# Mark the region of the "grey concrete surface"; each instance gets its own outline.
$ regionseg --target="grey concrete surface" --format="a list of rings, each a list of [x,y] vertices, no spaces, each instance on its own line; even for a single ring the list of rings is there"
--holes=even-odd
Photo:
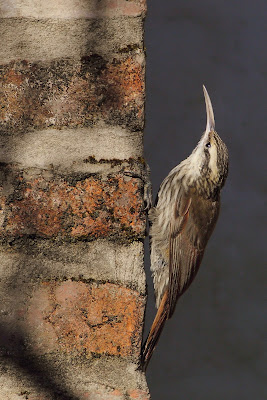
[[[121,359],[104,357],[100,359],[96,359],[82,363],[78,358],[70,357],[68,360],[65,354],[64,358],[58,353],[55,358],[54,354],[47,358],[46,365],[50,364],[51,376],[47,376],[47,380],[51,379],[61,383],[61,385],[66,387],[71,397],[65,397],[63,398],[74,400],[79,400],[82,393],[94,393],[90,395],[93,400],[102,400],[101,392],[110,390],[110,394],[106,394],[107,399],[111,398],[120,399],[123,397],[116,395],[115,387],[122,391],[130,390],[137,386],[139,390],[146,390],[146,383],[145,376],[140,371],[136,370],[136,365]],[[25,399],[37,390],[38,390],[43,399],[47,398],[46,389],[40,390],[38,379],[29,383],[27,373],[27,368],[23,369],[16,365],[9,364],[1,372],[0,379],[1,399],[10,400],[18,400]],[[123,374],[118,373],[123,370]],[[103,377],[105,377],[105,381],[103,383]]]
[[[147,87],[145,153],[151,168],[154,195],[169,170],[190,154],[205,128],[205,108],[202,87],[203,82],[208,90],[214,107],[217,130],[229,148],[230,158],[229,176],[222,194],[222,208],[219,220],[209,244],[197,278],[178,304],[172,320],[168,322],[149,366],[147,373],[152,400],[239,400],[264,399],[266,395],[266,381],[264,371],[264,336],[266,332],[266,319],[263,299],[266,276],[266,210],[264,203],[266,196],[266,174],[264,170],[266,159],[266,51],[267,6],[265,1],[184,1],[155,1],[149,4],[146,22],[147,74]],[[154,314],[153,287],[149,279],[149,304],[147,309],[146,332]],[[149,277],[149,261],[147,256],[147,276]]]
[[[69,19],[78,18],[116,17],[122,15],[137,16],[143,13],[145,8],[142,1],[140,2],[136,2],[128,7],[124,0],[118,0],[114,2],[110,2],[110,0],[103,0],[100,2],[97,0],[57,0],[56,2],[53,0],[46,0],[45,2],[42,0],[0,0],[0,17],[8,18],[9,17],[21,17],[42,19],[49,18]]]
[[[141,17],[132,18],[122,17],[111,19],[93,20],[95,19],[36,19],[15,17],[13,18],[3,18],[0,28],[0,32],[1,40],[4,45],[0,46],[0,63],[7,63],[15,59],[19,59],[31,61],[45,60],[48,61],[52,59],[61,57],[66,58],[79,59],[85,54],[111,55],[123,49],[130,44],[135,44],[142,48],[142,43],[143,35],[142,26],[143,22]]]
[[[143,247],[141,242],[134,242],[128,245],[120,245],[104,239],[100,239],[92,242],[82,242],[62,244],[53,247],[49,241],[44,240],[37,243],[29,240],[28,246],[20,247],[11,251],[10,246],[0,246],[0,261],[1,267],[0,277],[3,287],[0,297],[2,298],[2,306],[1,310],[5,309],[8,297],[14,297],[14,293],[10,291],[11,282],[20,291],[24,292],[28,286],[36,285],[39,282],[57,280],[76,279],[114,282],[131,287],[143,294],[145,291],[145,276],[143,268]]]
[[[8,136],[2,136],[0,146],[0,162],[11,163],[18,163],[25,167],[36,167],[45,168],[52,164],[64,168],[72,166],[74,162],[82,165],[84,160],[91,156],[97,161],[102,159],[107,160],[117,159],[122,160],[141,157],[143,154],[143,134],[140,132],[130,132],[126,129],[119,127],[111,127],[101,123],[97,126],[90,128],[64,129],[58,130],[52,129],[48,129],[36,132],[30,131],[18,135]]]

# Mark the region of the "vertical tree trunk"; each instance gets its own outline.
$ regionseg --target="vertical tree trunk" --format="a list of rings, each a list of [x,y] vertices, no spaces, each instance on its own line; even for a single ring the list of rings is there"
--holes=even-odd
[[[0,398],[14,400],[90,399],[94,400],[149,399],[145,376],[136,369],[140,351],[145,301],[145,278],[143,264],[143,242],[145,227],[142,174],[144,169],[142,135],[144,119],[144,73],[143,20],[145,12],[145,0],[112,0],[18,1],[1,1],[0,48],[1,79],[0,84],[1,162],[0,179],[0,300],[1,304],[0,327],[1,364],[0,385]]]

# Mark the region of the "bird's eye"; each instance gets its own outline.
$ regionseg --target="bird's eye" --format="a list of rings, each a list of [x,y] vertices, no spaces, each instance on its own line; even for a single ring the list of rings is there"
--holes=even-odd
[[[209,141],[207,144],[206,142],[206,147],[209,148],[211,147],[211,143]]]

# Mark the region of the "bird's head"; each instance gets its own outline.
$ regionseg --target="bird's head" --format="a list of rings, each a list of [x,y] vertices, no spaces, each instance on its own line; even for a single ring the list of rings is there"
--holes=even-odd
[[[203,85],[204,96],[206,105],[207,121],[206,129],[196,147],[189,157],[192,173],[191,178],[191,182],[197,183],[201,190],[201,186],[203,186],[203,191],[207,185],[209,192],[214,190],[218,191],[223,186],[228,173],[228,151],[226,146],[218,134],[215,130],[215,122],[213,110],[210,98],[206,89]]]

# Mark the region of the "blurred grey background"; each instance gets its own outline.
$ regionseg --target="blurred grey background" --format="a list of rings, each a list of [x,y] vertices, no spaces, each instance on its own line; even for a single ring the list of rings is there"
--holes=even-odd
[[[264,375],[263,350],[266,316],[263,304],[263,296],[266,265],[265,234],[266,212],[264,208],[266,185],[264,170],[266,162],[266,97],[267,57],[266,45],[267,35],[267,1],[227,0],[214,2],[210,0],[154,0],[148,2],[145,42],[147,50],[147,90],[145,144],[145,154],[151,169],[154,198],[161,182],[171,169],[191,153],[205,128],[206,120],[202,83],[206,85],[214,107],[217,131],[226,143],[230,154],[230,170],[228,179],[222,193],[222,206],[220,218],[209,244],[197,278],[178,303],[174,316],[166,325],[159,343],[147,371],[148,382],[153,400],[260,400],[266,398]],[[147,308],[145,333],[146,335],[155,313],[152,283],[149,270],[149,257],[147,250],[146,267],[148,279],[149,302]]]

